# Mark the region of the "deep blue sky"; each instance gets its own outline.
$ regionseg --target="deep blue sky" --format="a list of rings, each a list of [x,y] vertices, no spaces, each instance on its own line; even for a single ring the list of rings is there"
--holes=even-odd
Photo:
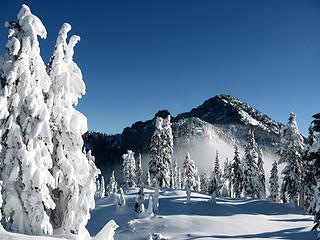
[[[207,99],[221,93],[233,95],[255,107],[279,122],[286,123],[290,110],[297,113],[300,130],[305,134],[311,119],[311,115],[320,111],[320,0],[229,0],[211,1],[167,0],[155,1],[151,0],[77,1],[35,1],[1,0],[0,23],[9,20],[15,20],[22,3],[28,4],[34,14],[42,20],[48,31],[48,39],[40,41],[43,59],[48,62],[60,26],[66,21],[73,26],[72,34],[81,35],[81,42],[76,46],[75,60],[82,69],[88,92],[80,101],[78,108],[87,116],[90,130],[95,130],[111,133],[121,132],[124,127],[129,126],[136,121],[151,119],[159,109],[168,109],[173,116],[197,106]],[[4,52],[7,30],[1,26],[0,31],[0,43]]]

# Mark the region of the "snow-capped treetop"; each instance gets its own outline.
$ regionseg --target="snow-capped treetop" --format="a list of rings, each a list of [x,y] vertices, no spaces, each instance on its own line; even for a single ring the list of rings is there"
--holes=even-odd
[[[34,37],[35,39],[37,35],[44,39],[47,37],[47,33],[45,28],[40,19],[36,16],[32,14],[30,9],[27,5],[23,4],[20,11],[17,16],[18,18],[18,22],[21,27],[22,30],[29,35],[29,34]]]
[[[291,112],[289,117],[287,126],[284,126],[281,130],[280,147],[279,151],[280,155],[280,158],[279,163],[288,162],[292,156],[292,152],[296,155],[300,158],[301,158],[304,148],[304,141],[302,136],[299,132],[296,120],[296,114],[295,114]]]
[[[71,25],[67,23],[64,23],[60,30],[56,43],[55,50],[50,62],[50,67],[49,74],[55,78],[53,82],[53,90],[57,98],[62,98],[66,105],[77,105],[79,99],[85,92],[85,85],[83,80],[81,71],[77,65],[73,60],[74,51],[74,47],[79,40],[80,42],[80,37],[75,35],[71,36],[68,43],[66,42],[67,37],[67,33],[71,30]],[[64,75],[67,74],[67,76]]]

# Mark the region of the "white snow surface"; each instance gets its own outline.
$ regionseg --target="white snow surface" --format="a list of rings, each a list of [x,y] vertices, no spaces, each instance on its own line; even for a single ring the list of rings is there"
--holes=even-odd
[[[210,197],[206,194],[192,192],[191,199],[191,204],[186,204],[186,194],[184,190],[162,190],[160,194],[158,213],[153,217],[139,218],[134,211],[134,204],[138,189],[133,189],[126,192],[126,207],[120,211],[116,211],[114,197],[108,197],[97,200],[95,209],[91,211],[91,218],[87,226],[91,235],[96,235],[110,219],[114,219],[119,226],[115,234],[114,240],[144,240],[148,239],[150,233],[159,233],[163,236],[169,239],[179,239],[183,240],[192,239],[276,239],[315,239],[317,232],[311,232],[313,221],[313,217],[300,210],[281,203],[273,203],[265,200],[253,199],[247,199],[217,198],[217,204],[210,204],[208,201]],[[145,205],[147,208],[149,194],[153,192],[151,189],[145,189]]]
[[[191,204],[186,204],[186,195],[184,190],[178,190],[162,189],[160,193],[159,206],[158,213],[151,217],[139,218],[134,210],[134,205],[138,190],[138,189],[127,190],[125,194],[127,205],[120,210],[116,208],[116,200],[114,195],[112,195],[96,200],[96,208],[91,211],[91,218],[87,226],[91,236],[95,236],[93,240],[99,239],[110,240],[114,239],[107,234],[119,227],[115,232],[114,240],[147,240],[150,233],[159,233],[164,237],[169,239],[184,240],[188,240],[199,239],[203,240],[212,239],[248,239],[252,240],[261,239],[279,239],[300,240],[315,239],[318,233],[310,231],[313,224],[313,217],[300,210],[281,203],[274,203],[264,200],[254,199],[250,199],[217,198],[217,204],[212,204],[207,201],[211,198],[208,195],[194,192],[192,192],[191,199]],[[31,236],[13,233],[9,233],[0,228],[0,239],[11,240],[56,240],[60,239],[88,240],[88,238],[59,235],[47,236]],[[149,194],[154,191],[150,189],[145,189],[145,201],[144,203],[147,207]],[[116,221],[109,221],[112,219]]]

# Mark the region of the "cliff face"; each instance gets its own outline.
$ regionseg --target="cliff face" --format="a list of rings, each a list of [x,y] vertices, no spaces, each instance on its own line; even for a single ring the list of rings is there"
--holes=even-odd
[[[172,117],[174,141],[174,151],[187,150],[191,147],[195,147],[200,139],[212,142],[222,141],[231,147],[235,144],[242,146],[249,130],[253,130],[258,145],[268,152],[275,152],[279,139],[281,124],[274,121],[266,115],[254,108],[229,95],[222,94],[207,100],[201,105],[188,112],[179,114],[175,117]],[[115,169],[119,173],[121,166],[121,155],[130,149],[145,156],[143,159],[143,165],[147,166],[150,140],[154,130],[155,117],[154,119],[143,122],[141,121],[135,123],[130,127],[125,128],[121,134],[110,135],[94,132],[89,132],[84,136],[86,147],[92,150],[93,154],[96,158],[96,164],[102,171],[107,176],[111,173],[111,169]],[[155,116],[166,117],[169,113],[166,109],[158,112]],[[216,146],[216,150],[225,151]]]

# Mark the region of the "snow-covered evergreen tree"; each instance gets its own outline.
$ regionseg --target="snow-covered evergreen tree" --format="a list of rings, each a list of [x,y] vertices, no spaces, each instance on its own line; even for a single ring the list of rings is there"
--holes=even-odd
[[[282,172],[283,178],[281,189],[281,198],[283,202],[289,202],[298,207],[299,201],[299,195],[303,189],[301,185],[301,170],[302,156],[304,148],[303,138],[299,132],[296,121],[296,116],[294,113],[290,113],[290,116],[288,120],[288,124],[281,130],[280,143],[280,147],[279,151],[280,157],[279,163],[285,163],[286,165]],[[300,205],[302,200],[300,197]]]
[[[171,158],[173,151],[173,138],[171,124],[171,119],[169,114],[166,119],[162,119],[161,117],[157,117],[156,122],[156,129],[151,139],[150,150],[150,155],[149,170],[151,178],[151,182],[153,182],[161,187],[170,187],[170,174]]]
[[[150,173],[151,172],[147,171],[146,181],[146,185],[147,187],[151,187],[151,180]]]
[[[100,190],[99,197],[101,198],[106,196],[106,193],[105,188],[106,190],[105,185],[105,181],[104,176],[101,176],[101,181]]]
[[[272,166],[269,182],[270,188],[270,192],[269,199],[275,202],[278,202],[279,200],[279,187],[278,170],[278,165],[276,160],[275,160]]]
[[[224,186],[227,190],[227,196],[231,196],[232,180],[231,164],[228,159],[227,157],[226,160],[224,164],[224,171],[223,176]]]
[[[173,143],[173,137],[171,123],[171,118],[169,114],[163,121],[162,142],[162,160],[164,167],[163,171],[165,172],[162,175],[165,183],[159,185],[162,187],[170,187],[170,181],[171,183],[170,174],[170,168],[172,163]]]
[[[151,184],[162,185],[160,186],[165,186],[167,182],[169,177],[165,175],[164,168],[165,170],[165,166],[162,161],[162,134],[163,130],[162,126],[163,124],[163,120],[161,117],[157,117],[156,120],[156,129],[151,139],[150,150],[150,155],[149,170],[151,182]]]
[[[306,184],[306,198],[305,205],[310,213],[314,215],[314,222],[315,224],[313,228],[314,230],[318,230],[320,225],[320,164],[320,113],[313,115],[314,120],[311,123],[309,130],[309,134],[307,142],[306,149],[304,156],[304,174],[305,172],[304,180]]]
[[[107,195],[116,194],[118,189],[118,185],[114,175],[114,171],[113,170],[107,187]]]
[[[214,175],[217,181],[217,186],[216,186],[218,190],[215,192],[217,197],[218,196],[220,195],[220,189],[221,189],[223,184],[222,183],[222,173],[220,167],[220,163],[219,154],[217,150],[216,152],[216,156],[214,164]]]
[[[319,144],[320,140],[320,113],[311,116],[315,119],[311,123],[309,129],[309,134],[306,142],[304,155],[303,158],[303,180],[305,184],[305,208],[311,213],[315,214],[315,206],[314,204],[315,190],[317,186],[317,182],[320,176],[320,148]]]
[[[179,189],[183,188],[182,183],[183,183],[181,170],[179,166],[178,168],[178,172],[177,185],[178,190]]]
[[[209,186],[210,182],[210,179],[208,173],[204,172],[206,173],[201,174],[200,176],[201,192],[204,193],[208,193]]]
[[[175,189],[179,189],[180,188],[180,184],[179,180],[180,182],[179,175],[179,169],[177,160],[174,161],[173,171],[174,183],[174,187]]]
[[[201,192],[201,183],[200,174],[198,170],[199,169],[196,169],[195,180],[195,185],[194,190],[198,192]]]
[[[124,193],[123,188],[120,187],[118,190],[116,197],[117,197],[117,209],[120,210],[126,205],[126,202]]]
[[[1,178],[3,182],[3,224],[6,229],[17,232],[37,235],[42,234],[50,234],[54,231],[48,215],[49,211],[55,208],[55,204],[50,194],[50,190],[56,185],[50,170],[52,166],[51,154],[52,150],[52,139],[49,120],[50,116],[50,111],[45,102],[43,94],[48,92],[51,81],[47,74],[45,65],[40,55],[38,36],[46,38],[46,30],[39,18],[32,14],[28,6],[23,5],[17,16],[18,20],[5,24],[9,27],[8,40],[6,47],[7,53],[0,57],[1,78],[0,89],[0,129],[1,149],[0,156]]]
[[[263,154],[261,148],[258,148],[258,161],[257,165],[258,169],[258,178],[259,192],[258,197],[263,199],[266,198],[266,181],[264,167]]]
[[[144,189],[145,188],[141,187],[139,189],[138,195],[136,199],[135,208],[135,212],[139,214],[145,213],[144,212],[145,208],[144,207]]]
[[[57,39],[53,55],[50,61],[48,73],[52,82],[47,98],[47,103],[51,110],[51,115],[50,119],[53,142],[54,146],[52,155],[53,163],[53,173],[56,184],[53,194],[57,207],[52,212],[52,221],[55,228],[62,228],[65,232],[80,233],[84,230],[90,215],[89,210],[94,207],[93,197],[91,193],[94,189],[89,187],[89,181],[96,180],[99,171],[95,166],[91,151],[87,154],[82,151],[83,143],[82,135],[87,131],[87,118],[73,107],[77,105],[79,99],[85,92],[85,85],[83,81],[81,71],[77,65],[73,60],[74,47],[81,37],[77,36],[72,36],[67,42],[67,35],[71,28],[69,24],[65,23],[61,28]],[[100,196],[105,191],[100,188]],[[90,207],[84,208],[85,203]]]
[[[196,183],[195,174],[196,176],[196,168],[194,162],[190,157],[189,153],[187,151],[186,156],[183,166],[184,170],[184,184],[187,195],[187,204],[191,203],[190,202],[191,191],[194,187]]]
[[[142,187],[144,186],[143,179],[143,172],[141,164],[141,155],[139,152],[136,164],[136,184],[138,187]]]
[[[258,181],[259,181],[259,173],[256,160],[257,160],[257,145],[254,138],[254,134],[251,130],[248,135],[247,142],[245,146],[244,145],[245,152],[244,156],[242,160],[243,178],[243,188],[244,196],[249,197],[255,197],[259,196],[259,191],[260,193]]]
[[[123,177],[123,184],[124,188],[128,189],[136,186],[135,179],[136,181],[136,174],[135,176],[136,171],[135,160],[134,156],[134,152],[131,150],[127,150],[127,153],[122,155],[123,163],[122,175]]]
[[[216,203],[216,196],[220,194],[220,186],[219,182],[218,177],[215,172],[216,171],[214,171],[211,177],[209,185],[208,192],[211,196],[210,202],[212,203]]]
[[[231,180],[232,190],[231,192],[233,197],[240,198],[241,196],[241,195],[243,188],[243,173],[239,155],[238,148],[235,144],[234,149],[234,157],[230,167],[231,175]]]

